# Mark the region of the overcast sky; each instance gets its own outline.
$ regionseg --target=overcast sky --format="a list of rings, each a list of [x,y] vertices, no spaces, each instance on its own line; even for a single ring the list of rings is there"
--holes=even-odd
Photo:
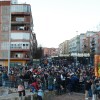
[[[19,2],[25,2],[29,4],[31,4],[32,8],[33,21],[34,25],[34,32],[36,33],[38,44],[42,46],[43,47],[58,47],[59,44],[66,40],[68,40],[72,38],[77,35],[77,32],[75,31],[78,31],[78,34],[85,32],[88,30],[92,30],[99,29],[97,28],[100,23],[100,0],[19,0]]]

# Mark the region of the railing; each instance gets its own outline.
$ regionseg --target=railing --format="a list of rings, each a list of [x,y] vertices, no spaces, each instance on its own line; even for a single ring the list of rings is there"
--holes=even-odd
[[[7,80],[2,82],[1,81],[1,86],[11,88],[16,88],[18,86],[18,82],[14,81]]]

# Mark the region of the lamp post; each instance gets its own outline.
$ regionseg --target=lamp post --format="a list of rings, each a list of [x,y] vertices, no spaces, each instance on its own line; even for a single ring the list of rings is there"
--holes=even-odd
[[[9,44],[8,49],[8,75],[10,72],[10,54],[11,50],[10,46],[11,42],[11,1],[10,3],[10,13],[9,17],[10,15],[9,21],[10,19],[9,24],[9,39],[8,44],[9,42],[8,46]]]
[[[78,54],[78,31],[76,31],[77,36],[76,37],[76,66],[77,68],[77,64]]]

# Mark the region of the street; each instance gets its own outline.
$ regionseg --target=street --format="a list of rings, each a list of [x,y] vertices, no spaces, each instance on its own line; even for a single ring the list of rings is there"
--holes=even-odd
[[[84,94],[80,93],[75,93],[71,94],[70,95],[68,94],[60,95],[56,97],[55,96],[53,100],[86,100],[84,98]],[[92,100],[90,97],[89,100]]]

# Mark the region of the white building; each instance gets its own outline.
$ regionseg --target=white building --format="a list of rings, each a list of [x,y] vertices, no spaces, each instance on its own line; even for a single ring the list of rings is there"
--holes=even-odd
[[[97,33],[98,32],[91,31],[87,31],[86,33],[86,37],[89,37]]]
[[[11,0],[11,3],[14,4],[18,4],[18,0]]]
[[[72,53],[77,53],[79,50],[79,35],[76,36],[69,40],[69,52]]]
[[[83,39],[85,38],[85,34],[81,34],[79,35],[78,35],[73,38],[69,40],[69,52],[72,53],[82,53],[83,45]]]
[[[86,35],[83,33],[79,35],[81,36],[78,38],[80,38],[79,42],[80,40],[80,44],[78,45],[80,45],[79,49],[79,53],[83,53],[83,51],[84,41],[82,40],[84,40]]]
[[[68,54],[69,52],[69,40],[65,40],[63,43],[59,44],[59,54]]]

